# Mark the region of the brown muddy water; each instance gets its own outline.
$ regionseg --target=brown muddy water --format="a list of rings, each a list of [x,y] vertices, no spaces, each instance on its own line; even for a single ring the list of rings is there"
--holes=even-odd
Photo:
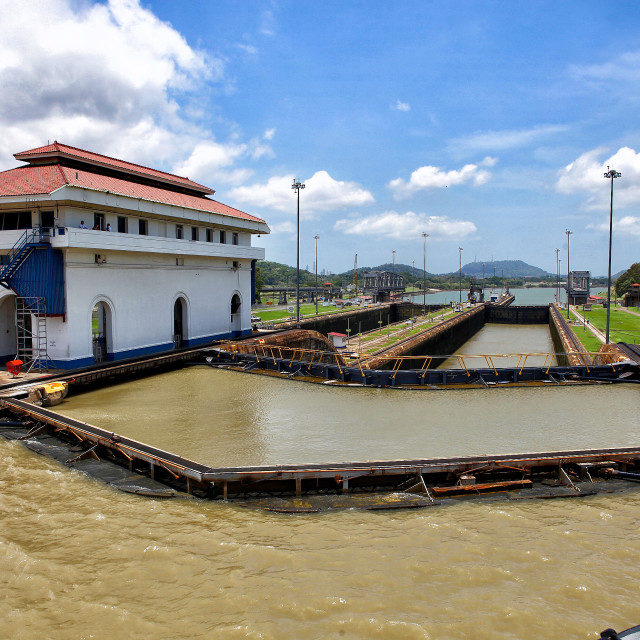
[[[159,501],[123,494],[0,438],[0,638],[130,638],[317,639],[486,639],[595,638],[606,626],[622,629],[640,621],[636,575],[640,560],[640,492],[543,501],[464,501],[444,507],[390,512],[345,511],[281,516],[228,503],[191,500]],[[68,398],[62,412],[211,465],[413,457],[640,444],[640,395],[636,386],[441,391],[335,388],[196,367]]]
[[[500,368],[515,367],[524,365],[530,367],[553,366],[557,364],[555,357],[547,357],[547,354],[553,354],[555,350],[548,325],[491,324],[487,324],[455,352],[463,356],[462,360],[453,356],[447,359],[439,365],[439,369],[461,369],[463,364],[468,368],[485,368],[493,366]],[[512,354],[545,354],[528,356],[525,361],[518,355]],[[484,354],[491,354],[491,360],[486,360]]]

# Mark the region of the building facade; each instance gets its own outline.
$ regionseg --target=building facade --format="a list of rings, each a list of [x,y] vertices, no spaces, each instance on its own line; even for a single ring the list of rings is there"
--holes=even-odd
[[[389,271],[374,271],[376,270],[363,273],[363,291],[371,295],[374,302],[387,302],[395,295],[403,293],[405,288],[403,276]]]
[[[569,273],[567,289],[567,294],[570,305],[578,305],[587,303],[590,295],[590,271],[573,271]]]
[[[251,332],[251,306],[255,292],[255,262],[264,258],[264,250],[251,245],[252,236],[270,232],[265,221],[211,199],[215,191],[185,178],[54,142],[48,146],[14,154],[28,165],[0,173],[0,354],[4,360],[16,358],[58,368],[71,368],[206,343],[219,338],[237,337]]]

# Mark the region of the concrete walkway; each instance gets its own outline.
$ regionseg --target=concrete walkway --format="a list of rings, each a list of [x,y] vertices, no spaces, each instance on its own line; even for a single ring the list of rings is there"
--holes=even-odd
[[[630,309],[626,307],[619,307],[618,309],[626,312],[627,313],[640,317],[640,313],[633,311]]]
[[[604,344],[606,340],[605,334],[594,326],[589,322],[585,320],[584,316],[578,313],[575,306],[571,305],[570,308],[570,312],[572,312],[579,322],[586,326],[597,339]]]

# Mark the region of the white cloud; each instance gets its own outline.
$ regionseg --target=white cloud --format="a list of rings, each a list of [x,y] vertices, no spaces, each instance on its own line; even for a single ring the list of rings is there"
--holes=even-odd
[[[628,147],[623,147],[604,161],[598,159],[605,151],[600,148],[591,150],[583,154],[562,170],[555,187],[559,192],[568,194],[577,193],[583,193],[586,198],[583,204],[583,208],[589,210],[603,210],[608,209],[610,198],[610,182],[603,178],[608,166],[618,171],[623,175],[615,180],[614,191],[614,205],[623,208],[640,203],[640,154]]]
[[[584,66],[576,65],[569,66],[570,73],[579,81],[584,82],[606,83],[614,87],[617,85],[620,90],[619,83],[632,83],[636,86],[640,78],[640,52],[628,52],[614,59],[611,59],[601,64],[589,65]]]
[[[405,213],[399,213],[395,211],[387,211],[380,214],[364,217],[356,217],[338,220],[334,226],[335,230],[348,234],[387,237],[402,239],[417,238],[421,237],[422,232],[427,232],[432,239],[462,239],[475,233],[477,229],[474,223],[470,221],[451,219],[445,216],[430,216],[426,214],[409,211]]]
[[[407,112],[411,110],[411,106],[407,103],[403,103],[398,99],[396,103],[396,104],[391,106],[391,109],[394,110],[405,112]]]
[[[295,224],[291,221],[284,221],[282,222],[278,222],[274,224],[270,223],[269,227],[272,235],[276,234],[280,234],[285,235],[295,234],[297,229]]]
[[[109,0],[105,3],[95,4],[70,0],[0,0],[0,124],[3,134],[0,144],[0,156],[7,166],[15,166],[10,154],[57,140],[65,143],[155,166],[189,153],[196,143],[211,135],[183,117],[177,100],[202,83],[223,80],[224,62],[191,47],[172,26],[159,20],[150,10],[141,7],[139,0]]]
[[[454,139],[447,145],[450,150],[458,152],[499,151],[530,145],[544,139],[567,130],[565,125],[542,125],[529,129],[513,130],[491,131],[478,132],[469,136]]]
[[[238,48],[242,51],[248,56],[253,57],[257,56],[258,52],[258,49],[254,46],[252,45],[238,44]]]
[[[186,176],[193,180],[213,185],[218,181],[223,181],[227,183],[237,184],[249,178],[252,173],[247,169],[228,169],[235,163],[237,159],[246,155],[247,151],[247,145],[230,143],[222,144],[212,141],[206,141],[196,145],[188,159],[180,164],[174,167],[173,171],[179,175]]]
[[[276,32],[276,21],[274,15],[272,11],[267,9],[263,11],[260,17],[260,34],[267,36],[274,36]]]
[[[640,236],[640,217],[632,216],[625,216],[621,218],[613,220],[613,229],[615,233],[619,233],[623,236]],[[608,233],[609,227],[608,216],[607,219],[598,224],[591,224],[587,225],[587,228],[596,230]]]
[[[400,178],[390,181],[388,185],[394,192],[396,199],[407,197],[421,190],[441,188],[469,183],[478,186],[487,182],[491,176],[489,172],[479,167],[484,166],[493,166],[498,161],[494,158],[487,157],[480,164],[467,164],[459,170],[444,171],[438,167],[432,166],[424,166],[413,171],[408,181]]]
[[[308,218],[318,212],[366,205],[375,202],[372,194],[355,183],[335,180],[325,171],[318,171],[311,178],[304,180],[305,189],[300,192],[301,206],[301,216]],[[230,196],[241,204],[293,213],[296,211],[296,193],[291,187],[294,176],[290,175],[271,177],[266,184],[257,184],[238,187],[230,191]]]

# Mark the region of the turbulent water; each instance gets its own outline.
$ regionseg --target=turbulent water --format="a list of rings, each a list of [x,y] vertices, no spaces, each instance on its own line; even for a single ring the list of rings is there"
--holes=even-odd
[[[279,515],[219,502],[191,500],[160,501],[122,494],[10,442],[0,441],[0,638],[140,638],[307,639],[332,638],[520,640],[597,638],[600,630],[610,626],[621,629],[640,622],[636,570],[640,563],[640,492],[594,496],[568,500],[468,502],[422,510],[371,512],[352,510],[315,514]],[[63,406],[66,413],[209,464],[235,464],[388,458],[640,444],[640,398],[637,387],[589,387],[429,392],[325,387],[204,368],[190,368],[70,398]]]

